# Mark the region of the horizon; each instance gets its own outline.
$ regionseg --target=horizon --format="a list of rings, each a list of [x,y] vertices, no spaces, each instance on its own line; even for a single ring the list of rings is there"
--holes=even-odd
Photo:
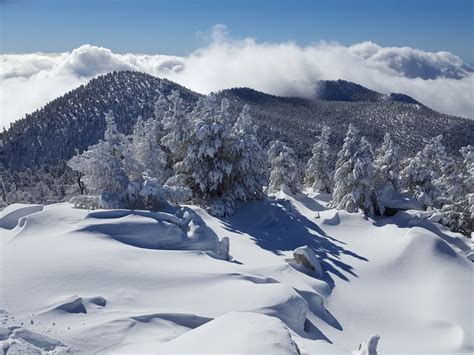
[[[95,76],[116,70],[136,70],[171,80],[201,94],[236,87],[245,87],[280,96],[314,97],[317,80],[347,80],[383,94],[403,93],[439,112],[474,119],[474,101],[472,95],[474,78],[474,39],[472,29],[474,25],[474,2],[470,0],[412,0],[394,1],[359,0],[355,3],[349,0],[323,1],[255,0],[224,1],[206,0],[157,1],[93,0],[2,0],[0,4],[1,21],[0,64],[0,98],[2,109],[1,126],[5,127],[65,93],[85,83]]]

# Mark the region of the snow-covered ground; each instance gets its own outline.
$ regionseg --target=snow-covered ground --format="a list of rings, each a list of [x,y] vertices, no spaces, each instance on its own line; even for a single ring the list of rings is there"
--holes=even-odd
[[[371,353],[379,334],[378,353],[470,353],[474,351],[473,308],[473,264],[466,257],[470,248],[468,240],[409,212],[402,212],[390,218],[368,219],[362,215],[326,209],[322,196],[299,195],[295,197],[280,193],[275,198],[247,203],[230,218],[220,219],[212,217],[200,208],[189,206],[157,213],[144,211],[90,211],[74,209],[67,203],[46,206],[12,205],[4,210],[0,218],[1,271],[0,276],[0,343],[7,353],[65,352],[144,353],[209,352],[286,354],[309,353]],[[292,251],[299,248],[297,260],[306,255],[307,266],[296,263]],[[311,271],[310,262],[318,264]]]

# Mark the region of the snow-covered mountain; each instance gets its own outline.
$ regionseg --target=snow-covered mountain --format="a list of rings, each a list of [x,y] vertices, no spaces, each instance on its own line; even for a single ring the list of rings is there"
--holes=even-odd
[[[292,146],[301,157],[308,157],[315,135],[323,125],[328,125],[334,133],[334,145],[341,144],[345,132],[350,122],[360,128],[371,143],[380,144],[385,133],[390,133],[400,145],[404,156],[413,156],[423,145],[425,140],[440,134],[444,134],[444,142],[449,152],[456,154],[460,148],[474,141],[474,121],[438,113],[401,94],[382,95],[356,84],[343,81],[318,82],[320,99],[305,99],[274,96],[246,88],[224,90],[220,94],[230,98],[235,109],[239,111],[244,104],[251,104],[253,115],[260,128],[259,137],[264,145],[274,139],[280,139]],[[153,114],[153,105],[160,91],[167,95],[174,89],[179,90],[185,102],[194,103],[200,95],[165,79],[159,79],[144,73],[124,71],[101,76],[51,102],[41,109],[12,124],[10,129],[0,134],[0,162],[9,168],[16,170],[39,165],[53,165],[62,160],[71,158],[76,149],[82,151],[101,138],[105,129],[104,112],[113,109],[119,130],[126,133],[130,132],[139,115],[146,119]]]
[[[329,101],[369,102],[400,102],[410,104],[422,105],[410,96],[398,93],[391,93],[387,95],[384,95],[364,87],[358,84],[343,80],[331,81],[332,80],[324,81],[323,80],[318,82],[317,99]]]
[[[1,279],[0,298],[0,345],[7,354],[65,353],[185,353],[362,354],[391,353],[470,353],[474,350],[472,264],[465,256],[469,249],[468,240],[416,216],[416,211],[402,212],[390,218],[367,218],[360,214],[326,209],[323,195],[301,194],[294,196],[281,192],[274,196],[245,204],[233,217],[217,219],[195,206],[168,208],[158,212],[123,210],[105,210],[91,211],[74,209],[67,203],[51,205],[11,205],[0,214]]]

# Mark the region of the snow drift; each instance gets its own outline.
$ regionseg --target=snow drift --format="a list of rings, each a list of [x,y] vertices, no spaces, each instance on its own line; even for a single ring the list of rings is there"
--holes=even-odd
[[[292,196],[280,192],[277,197],[246,203],[233,217],[218,219],[193,206],[160,212],[122,210],[89,212],[72,208],[68,203],[42,207],[11,206],[3,212],[1,236],[0,343],[6,353],[21,353],[78,351],[86,353],[201,352],[253,352],[289,354],[306,353],[373,354],[375,349],[381,353],[467,353],[474,350],[472,264],[465,256],[469,251],[467,240],[409,212],[401,212],[390,218],[368,219],[362,215],[327,209],[324,201],[304,195]],[[293,253],[295,249],[322,268],[319,273],[297,263]],[[230,255],[225,258],[221,251],[224,238],[229,239]]]

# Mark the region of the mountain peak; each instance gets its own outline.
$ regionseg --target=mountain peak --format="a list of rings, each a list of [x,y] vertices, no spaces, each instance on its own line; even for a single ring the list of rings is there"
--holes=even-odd
[[[421,105],[418,101],[407,95],[398,93],[391,93],[385,95],[350,81],[342,80],[321,80],[317,82],[317,87],[316,98],[321,100],[330,101],[364,102],[397,102]]]

